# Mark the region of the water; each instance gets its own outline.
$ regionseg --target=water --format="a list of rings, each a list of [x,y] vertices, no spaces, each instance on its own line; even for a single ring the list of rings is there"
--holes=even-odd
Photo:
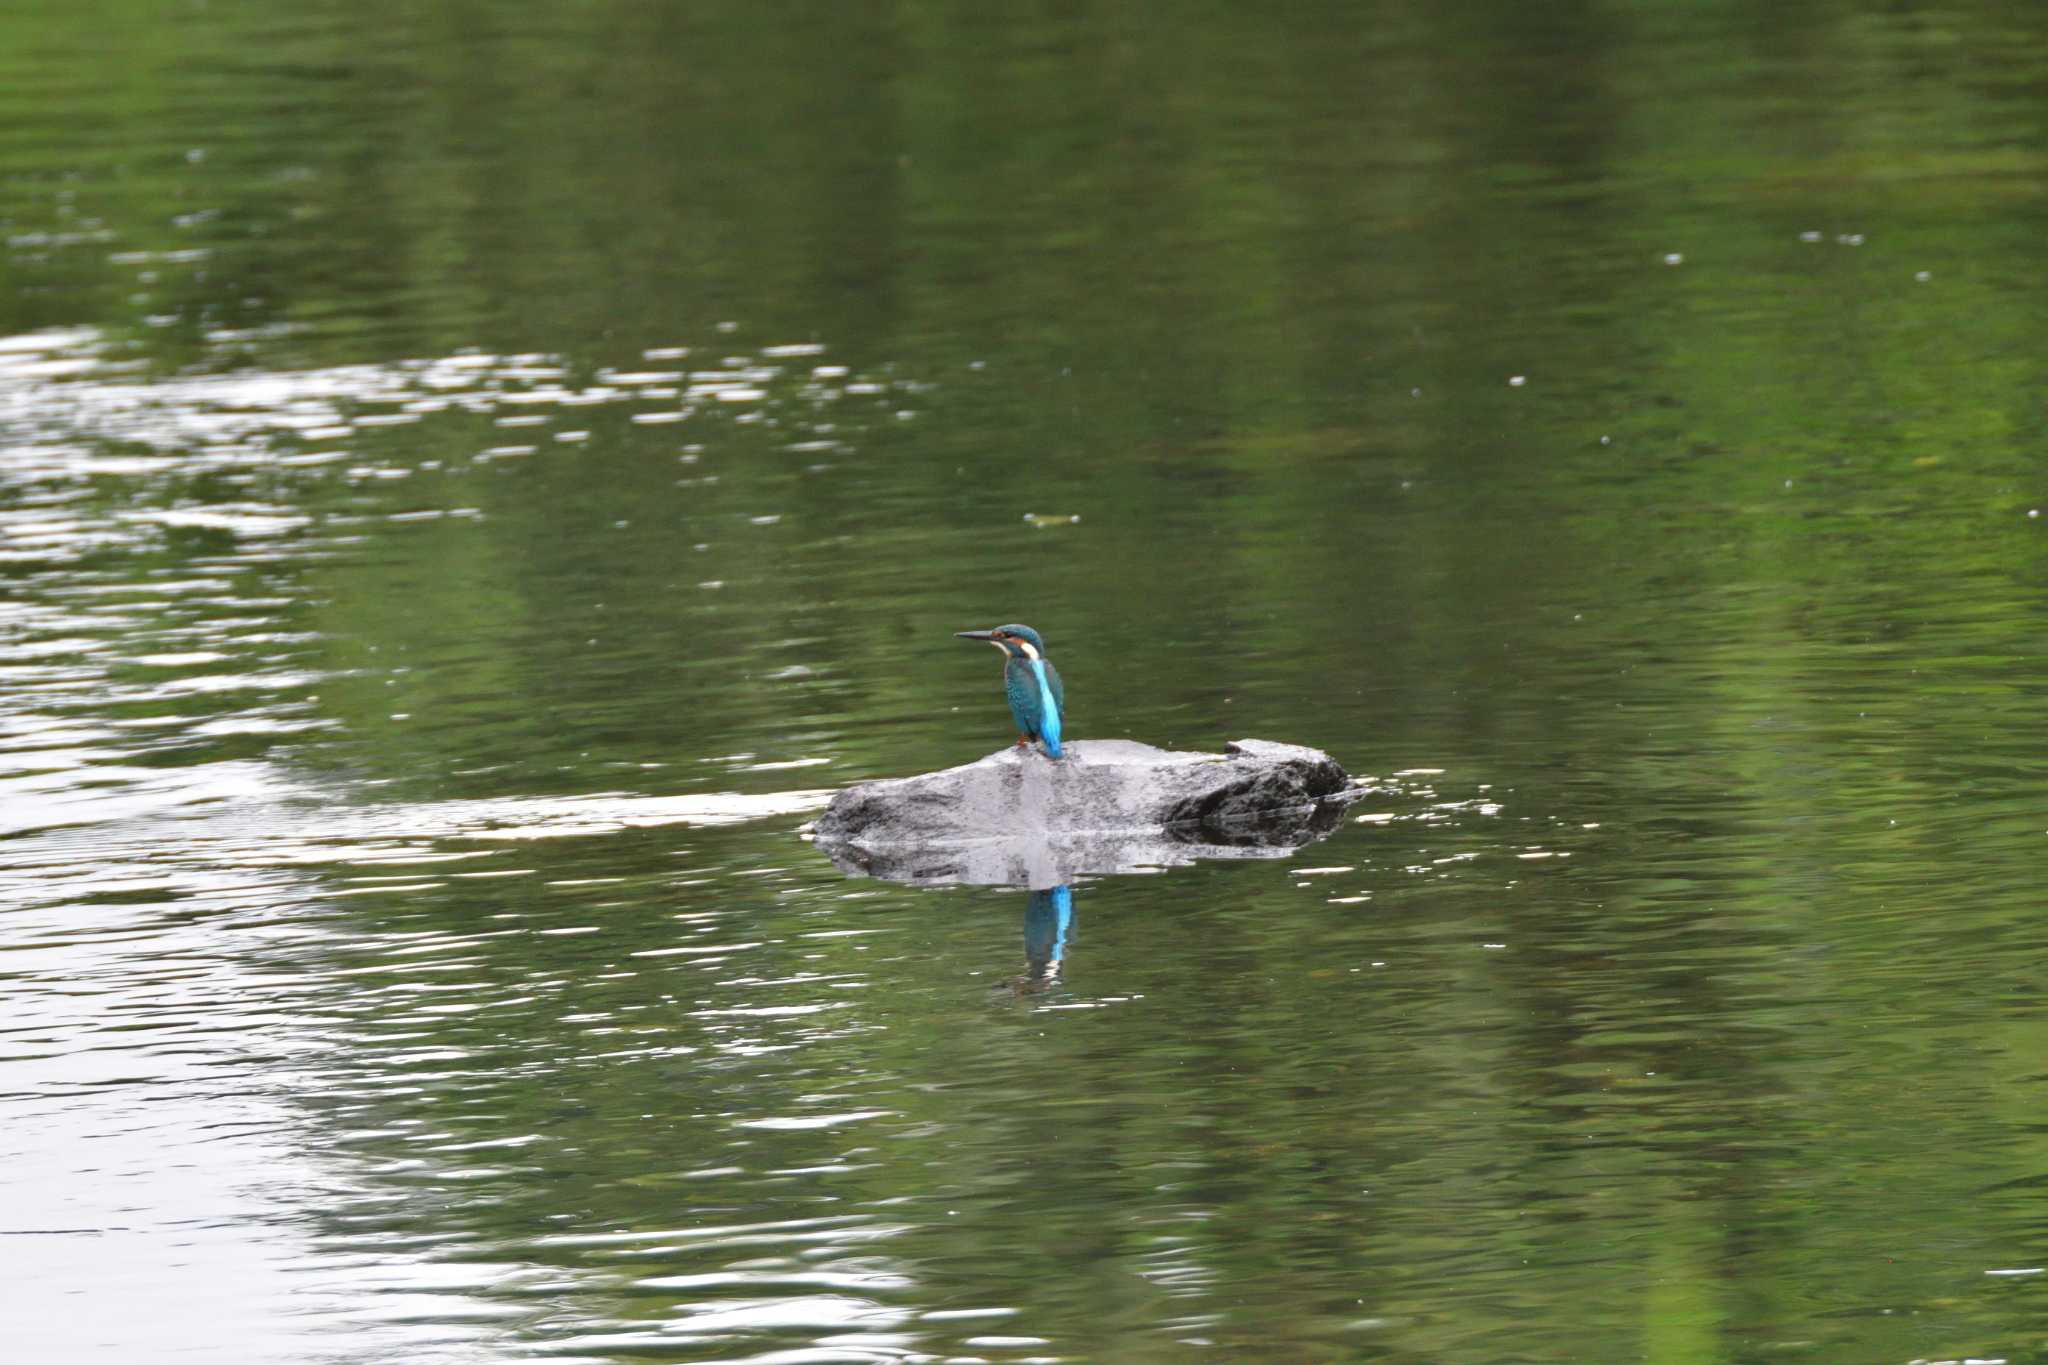
[[[2048,1019],[2038,887],[2048,840],[2048,468],[2041,456],[2043,23],[2003,7],[1393,12],[980,14],[758,8],[469,12],[256,5],[23,8],[0,19],[0,1222],[0,1333],[29,1361],[1804,1360],[2048,1360]],[[1080,882],[1065,909],[1017,889],[907,887],[842,876],[798,831],[836,787],[972,759],[1009,739],[994,661],[950,632],[1021,619],[1043,631],[1069,685],[1072,734],[1203,748],[1248,735],[1326,747],[1375,788],[1331,837],[1288,857]]]

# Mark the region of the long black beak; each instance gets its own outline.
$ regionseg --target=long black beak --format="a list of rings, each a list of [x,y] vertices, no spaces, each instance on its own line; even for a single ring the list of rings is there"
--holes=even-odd
[[[993,632],[986,630],[972,631],[955,632],[956,638],[961,638],[982,641],[991,641],[993,637]]]

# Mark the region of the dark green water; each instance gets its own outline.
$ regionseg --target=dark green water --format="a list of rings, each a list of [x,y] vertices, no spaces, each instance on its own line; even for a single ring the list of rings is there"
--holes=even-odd
[[[919,1361],[2048,1361],[2048,377],[2048,14],[1965,4],[1189,7],[20,5],[0,11],[0,1298],[0,1338],[34,1362]],[[949,633],[1021,618],[1045,632],[1069,686],[1070,734],[1209,748],[1248,735],[1326,747],[1377,788],[1335,835],[1288,860],[1215,863],[1081,883],[1061,977],[1029,979],[1023,893],[845,879],[796,832],[832,787],[971,760],[1009,738],[993,658]]]

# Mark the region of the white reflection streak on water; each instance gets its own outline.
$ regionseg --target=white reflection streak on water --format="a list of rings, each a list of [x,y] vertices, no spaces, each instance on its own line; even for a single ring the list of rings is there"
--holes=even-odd
[[[172,479],[276,469],[318,470],[361,458],[330,442],[434,413],[677,399],[635,372],[572,391],[548,358],[488,356],[142,382],[87,328],[0,339],[1,559],[23,572],[0,611],[0,879],[0,974],[8,1003],[0,1041],[0,1325],[10,1358],[52,1361],[106,1353],[132,1359],[263,1360],[473,1360],[508,1328],[552,1310],[562,1295],[625,1281],[606,1272],[485,1259],[446,1260],[460,1234],[396,1242],[373,1228],[409,1194],[345,1151],[299,1100],[363,1077],[342,1060],[350,1021],[335,1013],[338,973],[321,967],[348,938],[318,865],[489,860],[515,841],[658,825],[724,823],[814,809],[826,792],[473,801],[424,806],[348,806],[259,759],[143,765],[137,754],[189,736],[289,734],[326,725],[306,701],[322,676],[269,661],[237,668],[238,661],[295,639],[276,616],[284,601],[242,589],[251,565],[318,556],[315,518],[254,496],[198,507],[173,505]],[[670,1330],[694,1336],[797,1326],[886,1351],[885,1328],[908,1314],[854,1294],[902,1288],[903,1275],[841,1260],[828,1266],[705,1278],[702,1288],[755,1288],[760,1295],[680,1305]],[[148,548],[167,530],[225,533],[231,548],[193,558],[174,575],[100,577],[76,568],[87,553]],[[682,400],[742,405],[768,398],[781,367],[744,364],[686,378]],[[824,1231],[732,1230],[737,1244],[850,1248],[898,1230],[858,1219]],[[203,712],[110,720],[109,703],[205,696]],[[775,391],[834,398],[842,376],[799,378]],[[126,501],[84,495],[102,479],[139,481]],[[432,1155],[404,1163],[409,1178],[438,1179]],[[437,839],[486,840],[468,853],[437,849]],[[346,474],[380,478],[411,471],[363,464]]]
[[[140,1359],[219,1359],[225,1342],[252,1359],[336,1359],[392,1351],[418,1361],[466,1358],[475,1333],[454,1323],[504,1312],[502,1304],[445,1302],[447,1289],[412,1251],[321,1254],[304,1211],[338,1213],[386,1199],[318,1151],[291,1096],[315,1082],[329,1044],[305,1017],[322,982],[264,966],[250,941],[313,943],[324,931],[283,909],[304,898],[288,874],[171,865],[111,847],[67,878],[38,867],[50,894],[40,907],[12,909],[0,921],[0,964],[10,1005],[0,1037],[0,1170],[5,1170],[5,1213],[0,1222],[0,1330],[18,1360],[60,1360],[102,1350]],[[67,851],[23,840],[8,847],[8,874]],[[472,1289],[518,1278],[522,1267],[465,1265],[458,1272]],[[395,1289],[436,1292],[433,1318],[408,1323]],[[350,1325],[353,1345],[324,1345],[308,1333],[315,1324]],[[123,904],[83,903],[70,894],[125,897]]]

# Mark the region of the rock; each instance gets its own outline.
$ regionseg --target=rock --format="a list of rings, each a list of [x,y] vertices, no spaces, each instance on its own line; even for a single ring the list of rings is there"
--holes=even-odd
[[[1233,741],[1223,754],[1167,751],[1132,741],[1096,740],[1070,742],[1060,762],[1028,750],[1006,749],[968,765],[908,778],[860,784],[838,793],[814,828],[817,843],[842,868],[892,880],[1052,886],[1079,876],[1175,864],[1201,857],[1277,857],[1334,829],[1353,791],[1341,765],[1320,750],[1259,740]]]
[[[1188,825],[1220,828],[1310,806],[1347,789],[1347,775],[1335,760],[1319,750],[1258,740],[1232,741],[1223,754],[1170,751],[1131,741],[1095,740],[1070,743],[1064,759],[1055,761],[1034,750],[1007,748],[971,764],[912,777],[859,784],[837,794],[815,827],[819,840],[869,843],[1066,833],[1097,834],[1155,830]]]

